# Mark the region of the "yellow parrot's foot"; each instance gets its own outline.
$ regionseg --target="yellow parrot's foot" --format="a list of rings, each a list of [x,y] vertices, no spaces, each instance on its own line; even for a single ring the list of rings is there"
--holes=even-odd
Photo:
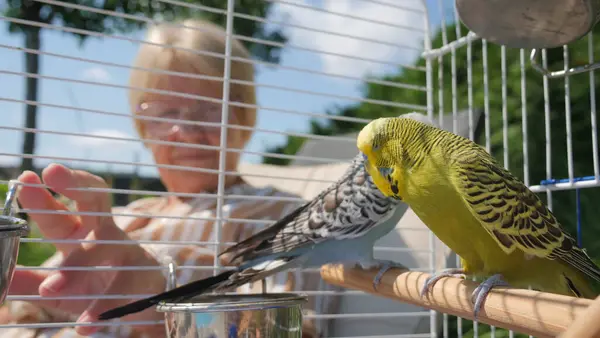
[[[495,274],[483,282],[473,291],[472,295],[471,300],[474,304],[474,319],[477,320],[479,312],[480,312],[482,305],[491,289],[497,286],[510,286],[503,278],[502,274]]]
[[[427,294],[437,281],[438,281],[442,278],[447,277],[451,277],[466,278],[464,270],[459,268],[449,268],[436,272],[426,280],[424,285],[419,296],[423,297]]]

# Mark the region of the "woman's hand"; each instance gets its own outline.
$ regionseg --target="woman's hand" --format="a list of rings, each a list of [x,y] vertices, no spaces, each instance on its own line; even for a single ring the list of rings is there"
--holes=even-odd
[[[26,270],[16,271],[8,294],[40,295],[44,297],[99,295],[152,294],[164,291],[166,280],[159,270],[115,271],[88,271],[66,270],[60,271]],[[53,190],[76,202],[78,213],[110,213],[112,209],[108,193],[91,191],[89,189],[73,190],[68,188],[108,188],[103,179],[84,171],[72,170],[57,164],[51,164],[43,170],[41,180],[35,173],[27,171],[21,174],[18,181],[28,184],[45,184]],[[58,267],[123,266],[156,266],[160,264],[150,254],[139,245],[125,244],[119,245],[115,244],[77,243],[73,244],[55,243],[56,247],[63,260]],[[129,240],[127,234],[117,227],[110,215],[94,215],[50,214],[31,212],[29,217],[35,221],[46,239]],[[85,300],[44,300],[35,303],[45,308],[52,308],[79,315],[78,322],[96,322],[99,314],[114,307],[122,305],[131,301],[126,299],[87,299]],[[67,211],[66,206],[59,202],[44,188],[22,186],[19,196],[19,201],[24,209]],[[145,311],[127,316],[122,320],[160,320],[164,317],[151,308]],[[82,335],[90,335],[102,327],[78,326],[75,331]],[[138,330],[160,332],[165,329],[162,325],[138,326]]]

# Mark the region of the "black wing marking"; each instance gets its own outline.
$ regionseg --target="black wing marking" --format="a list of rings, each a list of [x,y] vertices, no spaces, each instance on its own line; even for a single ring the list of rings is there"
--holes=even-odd
[[[484,149],[465,139],[452,138],[456,142],[463,142],[465,151],[457,158],[453,172],[452,179],[456,187],[463,197],[469,209],[505,252],[509,253],[518,248],[528,254],[544,258],[559,260],[577,269],[588,276],[600,282],[600,269],[581,248],[577,247],[575,240],[563,229],[553,214],[533,192],[507,170],[498,164]]]

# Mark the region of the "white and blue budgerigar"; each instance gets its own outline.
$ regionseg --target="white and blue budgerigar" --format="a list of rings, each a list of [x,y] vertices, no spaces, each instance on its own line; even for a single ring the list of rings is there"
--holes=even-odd
[[[165,300],[178,301],[206,293],[227,291],[251,282],[257,281],[286,270],[300,267],[307,268],[317,268],[323,265],[335,263],[350,266],[359,266],[364,269],[381,268],[373,282],[374,289],[378,285],[383,274],[392,267],[406,268],[397,262],[374,259],[373,250],[375,242],[393,230],[406,208],[396,208],[402,202],[398,199],[384,196],[375,185],[363,166],[364,160],[363,155],[359,154],[354,158],[352,163],[340,179],[311,200],[265,229],[225,250],[220,255],[230,255],[230,264],[237,265],[236,269],[223,272],[215,276],[192,282],[154,296],[137,301],[106,311],[99,316],[99,320],[107,320],[142,311]],[[433,124],[425,115],[418,113],[409,113],[401,116]]]

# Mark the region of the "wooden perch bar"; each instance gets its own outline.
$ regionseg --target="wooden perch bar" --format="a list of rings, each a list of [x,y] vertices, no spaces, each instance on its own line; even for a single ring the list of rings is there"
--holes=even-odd
[[[576,319],[564,333],[560,335],[560,338],[595,338],[600,337],[600,295],[582,314],[578,315]]]
[[[347,288],[359,290],[376,295],[473,320],[473,305],[471,301],[471,295],[478,283],[457,278],[444,278],[438,281],[428,294],[422,299],[420,295],[420,291],[425,281],[430,275],[426,273],[399,269],[390,269],[384,275],[377,291],[373,289],[372,282],[378,270],[364,271],[358,268],[346,269],[341,265],[326,265],[321,268],[321,276],[326,282]],[[590,300],[522,289],[502,288],[498,287],[493,289],[489,294],[479,314],[478,322],[516,331],[522,333],[532,335],[538,338],[547,337],[555,337],[567,330],[577,317],[581,316],[594,301]],[[600,322],[600,317],[595,319]]]

